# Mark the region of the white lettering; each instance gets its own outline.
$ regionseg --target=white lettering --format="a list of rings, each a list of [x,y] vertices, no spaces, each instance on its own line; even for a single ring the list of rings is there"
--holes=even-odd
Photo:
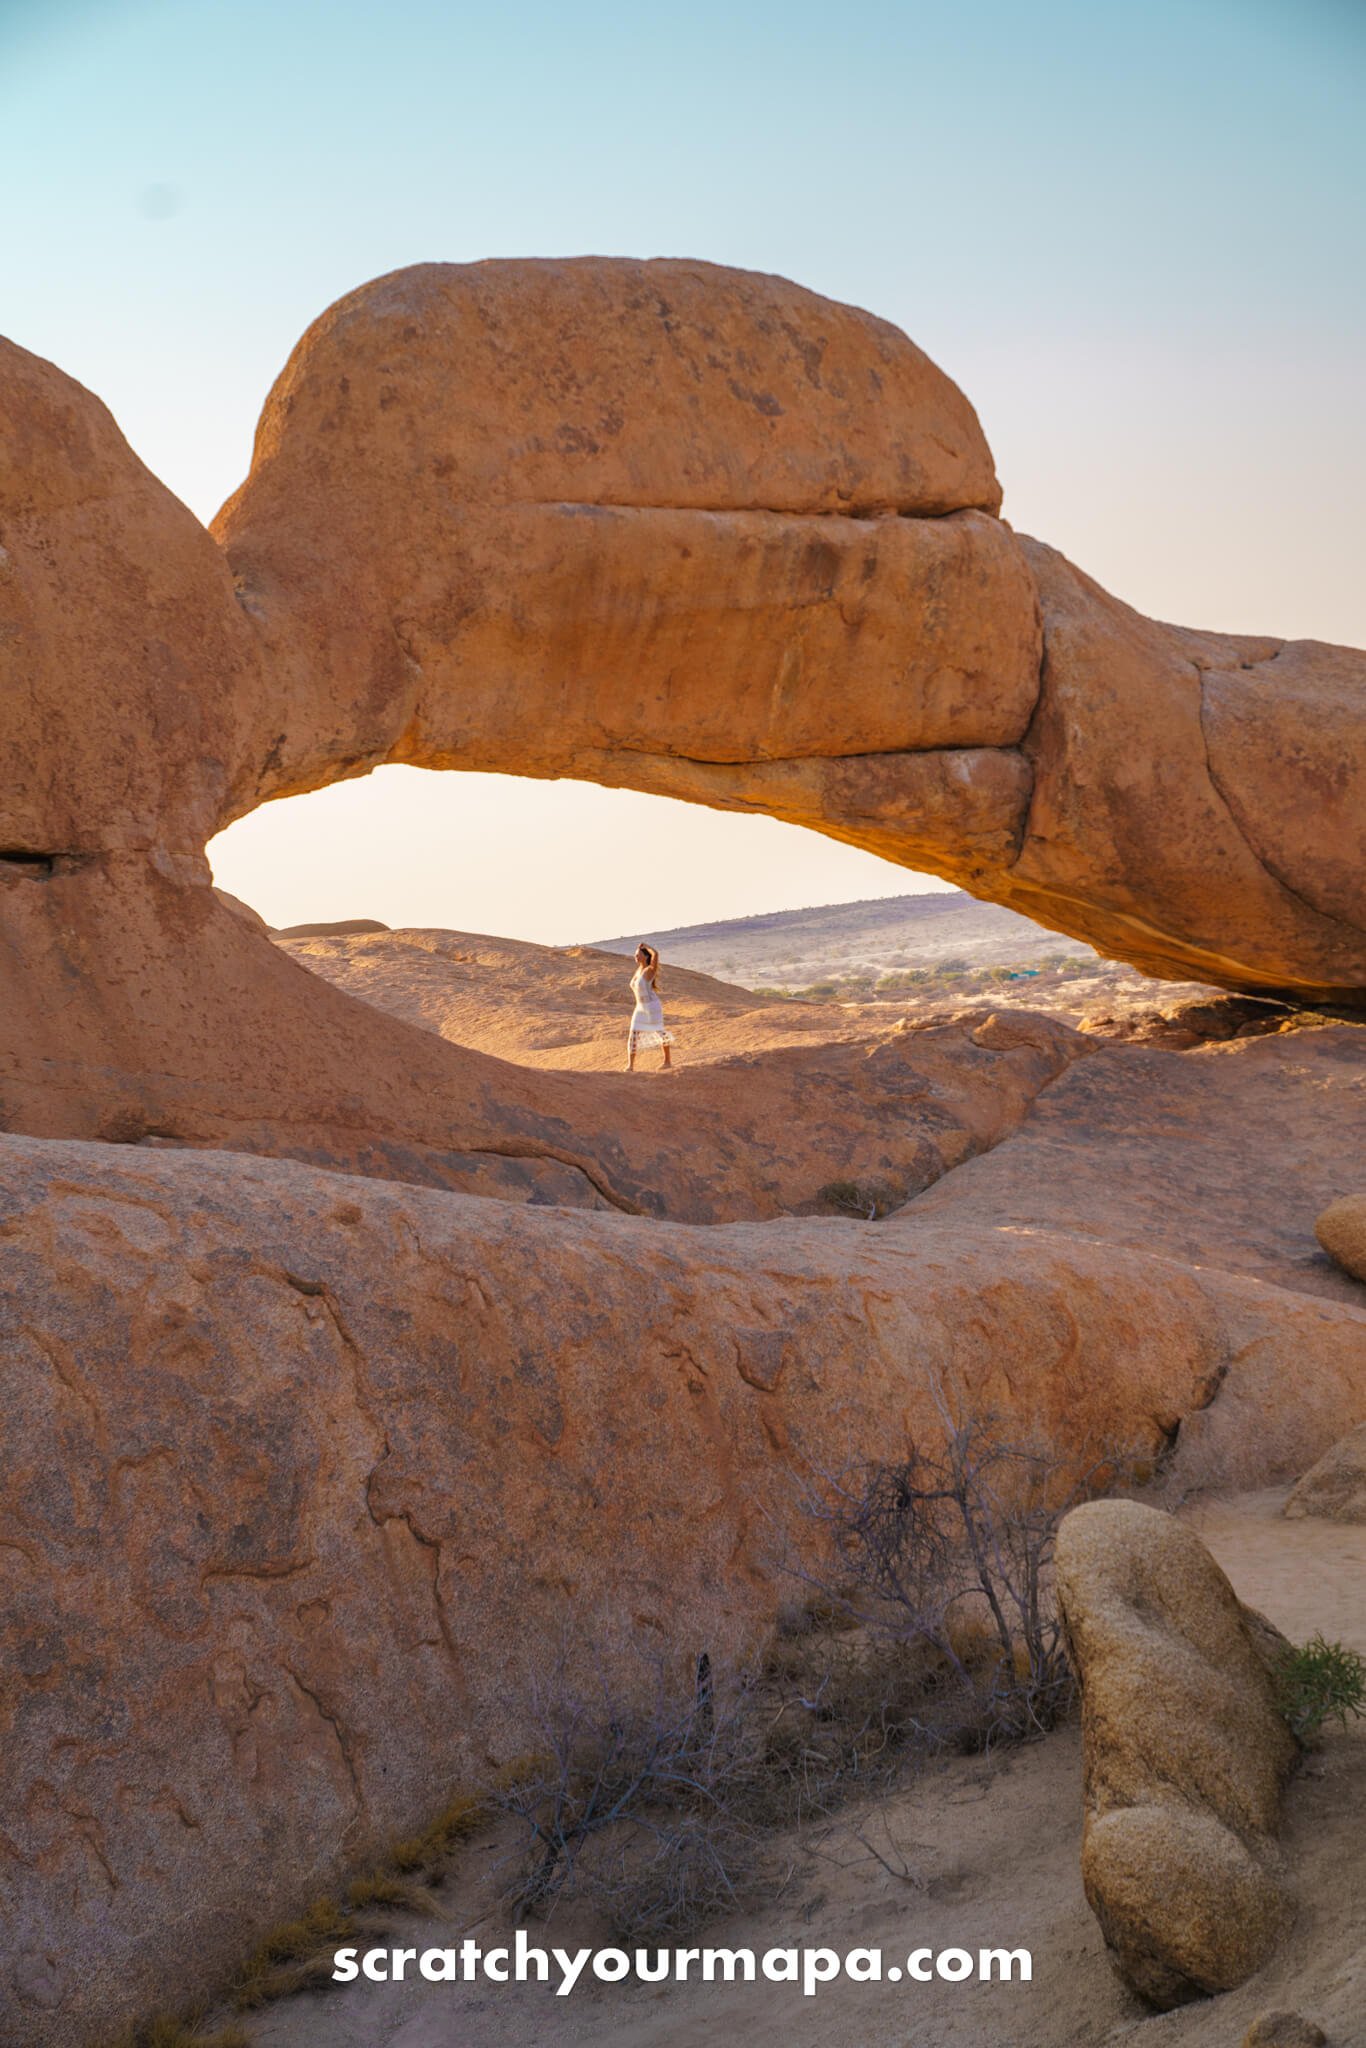
[[[725,1982],[734,1981],[738,1969],[744,1981],[753,1983],[756,1973],[755,1957],[752,1950],[707,1949],[702,1953],[702,1973],[705,1981],[714,1981],[718,1967]]]
[[[538,1981],[547,1982],[549,1977],[549,1957],[544,1949],[531,1947],[524,1929],[518,1928],[516,1938],[515,1973],[518,1981],[527,1981],[529,1964],[534,1957]]]
[[[1002,1981],[1014,1981],[1014,1971],[1012,1965],[1019,1963],[1019,1980],[1026,1982],[1032,1981],[1032,1955],[1026,1950],[983,1949],[978,1952],[978,1974],[982,1981],[992,1981],[992,1963],[999,1965],[997,1974]]]
[[[973,1959],[967,1951],[960,1948],[950,1948],[940,1952],[935,1961],[936,1973],[945,1981],[960,1982],[972,1973],[974,1966]]]
[[[568,1995],[590,1958],[592,1952],[588,1948],[581,1949],[572,1956],[567,1951],[556,1948],[552,1953],[561,1971],[562,1980],[556,1991],[557,1996]]]
[[[805,1951],[803,1959],[803,1993],[807,1996],[814,1996],[818,1984],[829,1981],[840,1973],[841,1964],[840,1956],[826,1947]]]

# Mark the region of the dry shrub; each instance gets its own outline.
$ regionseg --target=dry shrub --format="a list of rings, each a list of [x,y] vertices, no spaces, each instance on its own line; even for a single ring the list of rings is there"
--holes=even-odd
[[[574,1687],[564,1659],[530,1684],[518,1718],[535,1730],[535,1751],[504,1767],[486,1797],[455,1799],[423,1834],[394,1844],[381,1867],[351,1884],[346,1904],[325,1898],[263,1941],[234,1988],[240,2007],[329,1981],[337,1943],[385,1925],[378,1913],[433,1908],[428,1885],[439,1882],[457,1848],[500,1812],[513,1822],[519,1848],[508,1894],[519,1920],[577,1901],[597,1911],[618,1941],[678,1942],[755,1895],[764,1881],[767,1835],[826,1816],[850,1799],[884,1795],[911,1757],[945,1749],[980,1750],[1046,1733],[1070,1707],[1074,1689],[1050,1582],[1056,1528],[1070,1507],[1113,1484],[1121,1465],[1111,1457],[1081,1469],[1034,1445],[1007,1440],[993,1416],[961,1421],[937,1393],[941,1429],[931,1447],[912,1443],[896,1463],[867,1462],[808,1484],[800,1506],[824,1531],[829,1563],[824,1575],[799,1570],[806,1597],[785,1612],[761,1670],[717,1675],[705,1653],[685,1671],[612,1660],[624,1683]],[[237,2048],[233,2032],[206,2039],[157,2021],[127,2048]]]
[[[743,1684],[721,1700],[705,1653],[684,1681],[657,1665],[650,1673],[649,1704],[638,1704],[646,1689],[638,1682],[627,1699],[601,1680],[586,1692],[576,1691],[561,1662],[547,1679],[532,1682],[529,1718],[541,1738],[536,1753],[501,1771],[491,1803],[518,1824],[521,1860],[509,1891],[518,1917],[547,1917],[562,1901],[580,1900],[597,1909],[618,1939],[676,1939],[740,1903],[753,1880],[759,1861],[754,1823],[746,1812],[747,1788],[762,1765],[762,1748]]]
[[[784,1615],[761,1670],[718,1679],[704,1654],[687,1674],[655,1669],[652,1685],[572,1687],[563,1662],[531,1684],[520,1719],[538,1730],[536,1753],[503,1770],[489,1803],[516,1822],[521,1854],[509,1891],[518,1917],[545,1917],[571,1899],[595,1908],[619,1940],[679,1940],[750,1896],[762,1880],[766,1834],[829,1815],[850,1798],[884,1795],[911,1756],[949,1749],[976,1751],[1046,1733],[1070,1707],[1074,1687],[1050,1586],[1056,1527],[1070,1507],[1115,1479],[1113,1459],[1077,1471],[1042,1449],[1005,1440],[991,1417],[959,1422],[940,1400],[942,1432],[931,1449],[912,1446],[896,1464],[866,1464],[808,1487],[802,1505],[823,1526],[831,1565],[825,1578],[801,1571],[809,1597]]]
[[[825,1606],[841,1609],[851,1634],[844,1660],[854,1668],[832,1684],[857,1698],[860,1687],[882,1702],[883,1724],[898,1743],[983,1751],[1003,1740],[1027,1740],[1049,1731],[1073,1704],[1074,1686],[1050,1579],[1057,1526],[1072,1506],[1113,1484],[1119,1467],[1112,1456],[1081,1467],[1042,1447],[1007,1439],[993,1415],[961,1419],[936,1389],[941,1432],[930,1448],[913,1442],[895,1463],[865,1462],[837,1475],[820,1474],[804,1492],[803,1509],[827,1534],[829,1576],[809,1578]]]
[[[837,1179],[823,1185],[817,1192],[816,1200],[840,1214],[866,1221],[879,1220],[904,1204],[907,1198],[906,1189],[881,1180],[857,1181],[850,1179]]]

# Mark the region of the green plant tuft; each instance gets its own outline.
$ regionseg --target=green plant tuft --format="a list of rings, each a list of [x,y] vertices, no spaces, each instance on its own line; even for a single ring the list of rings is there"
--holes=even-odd
[[[1366,1713],[1366,1663],[1359,1654],[1338,1642],[1329,1643],[1319,1632],[1304,1645],[1287,1650],[1278,1661],[1273,1674],[1277,1707],[1300,1742],[1312,1743],[1328,1720],[1336,1720],[1344,1729],[1349,1717],[1359,1718]]]

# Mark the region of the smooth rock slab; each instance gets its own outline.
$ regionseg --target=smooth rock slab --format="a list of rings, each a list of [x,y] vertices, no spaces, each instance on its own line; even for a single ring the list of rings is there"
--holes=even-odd
[[[1348,1523],[1366,1523],[1366,1422],[1333,1445],[1301,1478],[1286,1501],[1283,1512],[1288,1518],[1314,1517]]]
[[[1206,1470],[1247,1469],[1258,1441],[1256,1373],[1299,1374],[1312,1345],[1318,1401],[1304,1440],[1313,1445],[1361,1414],[1363,1318],[1339,1304],[1054,1233],[808,1220],[699,1229],[610,1214],[528,1208],[248,1157],[8,1138],[0,1148],[0,1735],[7,1765],[0,1787],[0,1913],[9,1941],[0,1981],[0,2035],[40,2048],[83,2048],[182,1992],[187,1952],[207,1986],[227,1974],[258,1937],[527,1744],[528,1679],[576,1642],[610,1676],[641,1675],[631,1642],[711,1655],[718,1670],[756,1645],[792,1586],[779,1567],[784,1529],[803,1537],[790,1470],[872,1457],[937,1424],[932,1382],[960,1389],[965,1404],[1091,1463],[1097,1444],[1122,1444],[1152,1462],[1191,1412],[1206,1411]]]

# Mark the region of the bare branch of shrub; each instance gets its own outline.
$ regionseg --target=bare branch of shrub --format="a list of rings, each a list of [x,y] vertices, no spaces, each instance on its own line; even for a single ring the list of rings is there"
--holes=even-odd
[[[826,1605],[841,1610],[854,1638],[843,1655],[870,1670],[886,1665],[889,1645],[900,1649],[919,1700],[903,1700],[895,1718],[901,1740],[987,1750],[1001,1740],[1031,1739],[1051,1729],[1072,1705],[1074,1686],[1050,1579],[1057,1526],[1071,1507],[1114,1483],[1118,1461],[1108,1456],[1082,1468],[1037,1445],[1010,1439],[992,1414],[959,1416],[938,1387],[933,1393],[941,1430],[931,1444],[912,1443],[894,1463],[863,1462],[839,1473],[821,1473],[804,1489],[803,1512],[825,1529],[831,1562],[825,1574],[800,1572]]]
[[[741,1902],[760,1861],[755,1823],[747,1809],[763,1764],[760,1731],[743,1682],[720,1695],[705,1653],[687,1685],[670,1683],[664,1670],[655,1672],[654,1697],[645,1707],[602,1686],[586,1698],[568,1686],[562,1667],[534,1689],[534,1720],[540,1740],[536,1753],[503,1773],[490,1802],[520,1825],[523,1862],[511,1890],[517,1918],[546,1915],[572,1897],[595,1905],[620,1939],[675,1939]]]

